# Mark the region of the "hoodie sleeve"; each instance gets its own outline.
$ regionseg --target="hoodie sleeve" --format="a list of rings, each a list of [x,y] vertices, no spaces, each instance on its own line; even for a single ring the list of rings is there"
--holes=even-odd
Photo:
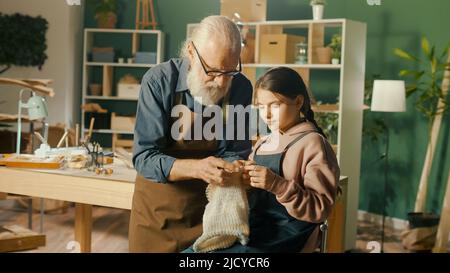
[[[330,145],[322,136],[316,134],[311,136],[306,145],[299,153],[286,153],[286,157],[283,161],[283,168],[288,167],[295,167],[299,168],[299,173],[296,179],[286,179],[278,176],[275,186],[270,190],[275,194],[278,201],[286,208],[290,215],[300,220],[317,223],[323,222],[328,216],[335,202],[340,173],[336,157]],[[288,164],[296,164],[296,166],[285,166]]]

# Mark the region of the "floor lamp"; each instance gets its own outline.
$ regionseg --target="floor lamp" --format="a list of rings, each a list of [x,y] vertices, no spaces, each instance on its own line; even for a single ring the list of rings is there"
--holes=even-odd
[[[375,80],[374,83],[372,96],[371,111],[378,112],[406,112],[405,91],[405,85],[404,81],[388,80]],[[381,247],[381,252],[384,252],[385,221],[386,211],[386,198],[389,166],[388,164],[389,156],[388,158],[389,144],[389,126],[386,124],[386,148],[384,158],[385,158],[384,175],[384,185],[383,208],[382,226]],[[385,113],[382,119],[385,120]]]

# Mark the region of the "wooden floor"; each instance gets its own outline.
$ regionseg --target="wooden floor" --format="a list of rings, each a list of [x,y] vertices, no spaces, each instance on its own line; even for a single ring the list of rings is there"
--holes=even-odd
[[[93,221],[92,252],[113,253],[128,252],[128,225],[130,212],[125,210],[98,207],[94,207],[93,212]],[[44,232],[46,236],[47,243],[45,247],[41,247],[27,252],[47,252],[54,253],[71,252],[73,249],[68,249],[70,242],[74,240],[73,228],[74,224],[74,208],[70,207],[66,213],[53,213],[44,215]],[[0,201],[0,225],[16,224],[27,227],[28,223],[28,215],[25,209],[12,200]],[[371,252],[367,247],[369,241],[380,241],[380,228],[369,223],[359,222],[356,248],[351,252]],[[400,232],[386,229],[386,237],[385,252],[406,252],[401,245],[399,237]],[[33,219],[33,231],[39,231],[39,214],[34,212]]]
[[[128,235],[129,211],[117,209],[98,207],[94,207],[93,214],[92,252],[115,253],[128,252]],[[74,207],[70,207],[66,213],[53,213],[44,215],[44,232],[46,235],[46,246],[33,250],[25,252],[36,252],[67,253],[72,252],[73,248],[67,249],[74,244],[70,242],[74,240]],[[17,224],[28,228],[28,215],[24,208],[20,207],[13,201],[0,201],[0,225]],[[37,213],[33,213],[33,231],[39,232],[40,222],[40,215]]]

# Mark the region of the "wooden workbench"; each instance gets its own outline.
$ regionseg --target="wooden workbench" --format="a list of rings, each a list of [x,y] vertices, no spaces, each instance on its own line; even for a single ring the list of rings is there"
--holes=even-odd
[[[131,210],[133,191],[134,193],[134,182],[136,175],[136,170],[127,168],[125,164],[117,160],[114,164],[114,174],[110,176],[100,175],[96,175],[86,170],[40,170],[16,169],[0,167],[0,192],[60,200],[64,201],[75,202],[75,240],[80,243],[80,248],[81,252],[91,252],[92,212],[92,205],[116,208]],[[328,248],[329,252],[344,252],[343,239],[345,216],[346,190],[348,177],[340,177],[341,183],[344,187],[344,195],[338,200],[334,209],[328,220],[329,227]]]
[[[91,252],[92,205],[124,209],[130,210],[131,206],[134,189],[134,180],[136,176],[136,171],[128,168],[124,164],[114,163],[114,173],[110,176],[100,175],[96,175],[86,170],[38,170],[16,169],[0,167],[0,192],[60,200],[74,202],[76,207],[75,212],[75,240],[80,243],[80,248],[81,252]]]

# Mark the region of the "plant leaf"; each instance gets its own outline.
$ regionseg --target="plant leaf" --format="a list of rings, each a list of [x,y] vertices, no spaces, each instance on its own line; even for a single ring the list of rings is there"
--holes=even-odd
[[[397,48],[394,49],[394,54],[401,58],[411,61],[418,61],[418,59],[410,54],[401,49]]]
[[[421,44],[422,46],[423,52],[424,50],[425,55],[430,56],[430,45],[428,40],[425,36],[424,38],[423,36]]]
[[[430,61],[431,60],[434,58],[435,52],[435,46],[433,46],[430,53],[428,57],[429,57]]]
[[[424,75],[425,71],[417,71],[404,69],[400,71],[399,75],[403,77],[406,76],[415,76],[413,77],[417,80]]]
[[[410,96],[418,90],[417,86],[415,85],[410,85],[412,86],[408,86],[406,89],[406,97],[409,97]]]
[[[448,51],[449,53],[450,47],[450,41],[444,50],[440,57],[440,59],[447,55]]]
[[[436,71],[437,67],[437,60],[436,58],[432,58],[431,61],[431,66],[433,75]]]

